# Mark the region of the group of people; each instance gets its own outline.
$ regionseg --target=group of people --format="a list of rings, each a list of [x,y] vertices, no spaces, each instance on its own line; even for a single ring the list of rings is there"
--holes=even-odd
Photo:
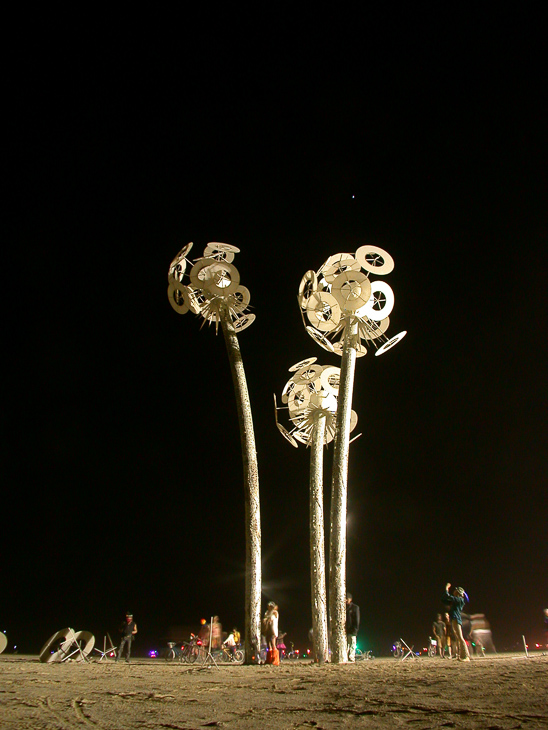
[[[438,654],[442,658],[456,658],[462,661],[470,661],[469,643],[482,653],[486,650],[494,652],[496,651],[493,643],[489,623],[483,614],[467,614],[463,612],[467,597],[463,588],[457,587],[450,592],[451,584],[447,583],[442,602],[448,610],[444,614],[438,613],[436,619],[431,627],[437,643]]]

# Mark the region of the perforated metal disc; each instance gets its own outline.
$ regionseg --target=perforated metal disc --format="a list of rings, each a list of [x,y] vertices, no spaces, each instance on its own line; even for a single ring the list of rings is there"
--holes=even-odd
[[[190,251],[193,245],[192,241],[183,247],[172,261],[168,271],[168,281],[175,280],[181,283],[181,281],[186,269],[186,257]]]
[[[204,257],[209,257],[214,258],[219,261],[225,261],[230,264],[234,259],[236,253],[239,253],[239,249],[228,244],[217,242],[209,242],[204,250]]]
[[[313,364],[317,361],[317,357],[312,357],[301,361],[293,365],[289,368],[289,372],[296,372],[302,368],[308,367]]]
[[[40,661],[44,663],[49,663],[61,661],[67,654],[69,649],[74,641],[74,631],[70,628],[65,628],[52,635],[43,646],[40,652]]]
[[[335,297],[326,292],[316,292],[310,296],[307,304],[306,313],[312,326],[322,332],[327,332],[336,329],[340,321],[341,315],[341,309],[339,304]]]
[[[295,386],[295,382],[291,378],[286,384],[282,392],[281,397],[282,403],[287,404],[290,394],[294,390]]]
[[[336,396],[339,392],[340,380],[340,368],[335,366],[325,366],[320,377],[320,382],[323,390]]]
[[[309,365],[307,364],[296,371],[292,379],[297,386],[302,385],[306,385],[319,379],[323,370],[323,366],[313,364]]]
[[[378,322],[389,316],[394,306],[394,295],[390,286],[385,281],[376,281],[371,284],[371,297],[367,304],[363,307],[362,311],[368,318]],[[381,304],[380,309],[378,304]]]
[[[332,344],[325,335],[323,335],[312,327],[310,326],[306,326],[306,330],[316,343],[329,352],[335,352],[334,348]]]
[[[292,436],[285,428],[282,424],[278,423],[277,422],[277,427],[280,432],[289,443],[296,448],[298,448],[298,444]]]
[[[190,298],[186,287],[181,284],[175,284],[171,283],[168,287],[167,293],[169,302],[175,311],[180,314],[184,314],[188,312],[191,306]]]
[[[313,270],[309,270],[303,276],[299,285],[298,298],[301,308],[305,309],[309,298],[318,288],[318,280],[316,274]]]
[[[87,631],[79,631],[75,633],[75,638],[79,645],[82,652],[84,658],[89,655],[93,648],[95,644],[95,637],[91,632]],[[81,661],[82,657],[79,652],[74,656],[74,660]]]
[[[380,348],[379,348],[375,354],[375,357],[385,353],[400,341],[407,333],[407,331],[402,331],[393,337]]]
[[[331,292],[339,304],[342,310],[353,312],[367,304],[371,294],[371,285],[367,276],[360,271],[345,271],[337,276],[333,281]]]
[[[381,248],[367,245],[359,248],[356,252],[356,259],[364,270],[380,275],[385,275],[391,273],[394,268],[394,261],[390,255]]]
[[[256,314],[246,314],[232,321],[232,326],[237,333],[242,331],[248,327],[254,322],[256,318]]]
[[[230,295],[228,305],[234,312],[239,313],[243,312],[249,304],[250,300],[250,293],[248,288],[240,284],[237,288],[234,293]]]
[[[288,403],[289,411],[292,417],[306,410],[309,405],[311,394],[307,387],[293,390],[289,396]]]
[[[360,271],[360,265],[352,254],[346,253],[340,253],[329,257],[325,263],[322,266],[319,271],[328,283],[333,283],[337,276],[346,271],[351,270]]]

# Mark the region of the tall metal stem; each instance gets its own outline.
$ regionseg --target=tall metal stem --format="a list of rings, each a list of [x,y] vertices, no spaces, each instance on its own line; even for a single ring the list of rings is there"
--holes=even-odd
[[[323,485],[323,456],[326,426],[326,414],[320,412],[316,417],[311,441],[310,472],[310,554],[312,611],[313,641],[313,648],[316,661],[322,664],[328,660],[327,612],[326,597],[325,560]]]
[[[245,580],[245,664],[251,664],[257,658],[260,648],[261,589],[261,538],[260,503],[258,466],[251,408],[244,368],[238,340],[226,307],[220,307],[221,322],[230,364],[236,400],[242,451],[244,486],[246,553]]]
[[[329,578],[329,603],[331,638],[331,657],[333,663],[343,663],[347,661],[347,647],[345,626],[346,620],[345,602],[346,598],[346,531],[347,509],[347,487],[350,423],[352,406],[352,399],[356,354],[356,347],[358,324],[356,319],[350,319],[345,328],[340,378],[333,460],[331,503]]]

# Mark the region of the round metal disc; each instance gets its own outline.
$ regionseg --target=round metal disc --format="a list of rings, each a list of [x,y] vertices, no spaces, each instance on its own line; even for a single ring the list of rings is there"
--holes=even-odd
[[[2,632],[0,632],[0,654],[6,649],[8,642],[6,635]]]
[[[186,257],[190,251],[194,243],[190,242],[183,247],[172,261],[168,271],[168,281],[174,279],[180,282],[186,269]]]
[[[247,287],[240,284],[232,295],[230,295],[229,305],[236,313],[240,313],[244,311],[249,304],[250,300],[250,293]]]
[[[204,257],[210,257],[215,259],[218,261],[223,261],[228,263],[232,263],[235,257],[235,254],[239,252],[239,249],[231,245],[215,242],[213,242],[208,244],[204,250]]]
[[[371,294],[371,285],[367,276],[360,271],[345,271],[337,276],[332,283],[332,288],[331,292],[343,310],[353,312],[367,304]]]
[[[307,388],[303,388],[299,389],[296,389],[292,391],[289,397],[288,402],[289,412],[293,418],[297,413],[301,413],[309,407],[309,405],[311,394]]]
[[[390,286],[385,281],[376,281],[371,284],[371,296],[368,302],[362,309],[363,313],[370,319],[379,322],[389,316],[394,306],[394,295]],[[382,304],[380,308],[376,308],[378,304]],[[381,302],[384,296],[384,303]]]
[[[191,301],[186,287],[181,284],[176,285],[171,282],[167,291],[168,299],[173,309],[180,314],[186,314],[191,307]]]
[[[310,326],[306,326],[306,330],[316,343],[329,352],[334,352],[334,348],[332,344],[325,335],[323,335],[312,327]]]
[[[248,327],[254,322],[256,318],[256,314],[246,314],[232,321],[232,326],[236,332],[242,331]]]
[[[336,396],[339,392],[340,380],[340,368],[335,366],[325,366],[320,377],[320,382],[323,389],[325,391]]]
[[[192,269],[190,273],[191,282],[196,286],[200,286],[213,294],[222,296],[232,294],[237,290],[240,280],[239,273],[235,266],[229,263],[209,258],[210,259],[201,259]]]
[[[333,283],[337,276],[346,271],[351,270],[360,271],[360,265],[352,254],[346,253],[340,253],[329,257],[327,260],[322,266],[319,271],[328,283]]]
[[[306,313],[311,324],[321,332],[327,332],[336,329],[340,321],[341,315],[341,309],[339,304],[335,297],[326,292],[316,292],[309,298],[306,309]]]
[[[322,365],[306,365],[296,372],[292,379],[297,386],[311,383],[319,379],[323,370]]]
[[[313,357],[306,359],[299,362],[289,368],[289,372],[295,372],[301,369],[313,364],[317,361],[317,357]]]
[[[280,432],[289,443],[296,448],[298,448],[298,444],[292,436],[285,428],[282,424],[278,423],[277,422],[277,427]]]
[[[364,270],[380,275],[385,275],[391,273],[394,268],[394,262],[391,256],[381,248],[366,245],[359,248],[356,252],[356,259]]]
[[[298,298],[301,308],[305,309],[309,298],[318,288],[318,280],[316,274],[313,270],[308,270],[303,277],[299,285]]]
[[[201,313],[203,306],[207,303],[207,299],[204,292],[201,288],[197,288],[190,286],[187,287],[190,303],[190,310],[192,313],[197,315]]]
[[[380,348],[379,348],[375,354],[376,357],[384,353],[390,349],[400,341],[407,333],[407,331],[402,331],[393,337]]]
[[[79,645],[83,654],[84,658],[89,655],[93,648],[95,644],[95,637],[91,632],[87,631],[79,631],[75,633],[75,638]],[[74,657],[77,661],[82,660],[82,656],[78,653]]]
[[[353,410],[351,410],[350,419],[350,432],[352,432],[355,428],[357,424],[358,420],[358,414]]]
[[[74,640],[74,635],[71,628],[66,628],[52,635],[44,645],[40,651],[40,661],[44,663],[49,663],[61,661],[66,655]]]
[[[295,387],[295,382],[291,379],[285,385],[281,395],[281,399],[282,403],[287,404],[289,397],[291,393]]]

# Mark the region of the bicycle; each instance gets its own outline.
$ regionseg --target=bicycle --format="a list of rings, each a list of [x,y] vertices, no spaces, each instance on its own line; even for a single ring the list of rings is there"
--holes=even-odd
[[[182,657],[183,653],[178,647],[176,642],[168,642],[168,651],[166,657],[166,661],[170,662],[176,660],[182,661]]]
[[[367,660],[371,660],[375,659],[372,650],[364,651],[357,649],[356,648],[355,655],[355,660],[358,661]]]
[[[431,657],[435,657],[437,653],[438,647],[438,641],[429,637],[429,644],[427,648],[427,656]]]
[[[229,663],[242,664],[244,660],[244,652],[240,648],[236,647],[227,647],[223,645],[219,659],[223,663]],[[231,651],[232,648],[235,651]]]

